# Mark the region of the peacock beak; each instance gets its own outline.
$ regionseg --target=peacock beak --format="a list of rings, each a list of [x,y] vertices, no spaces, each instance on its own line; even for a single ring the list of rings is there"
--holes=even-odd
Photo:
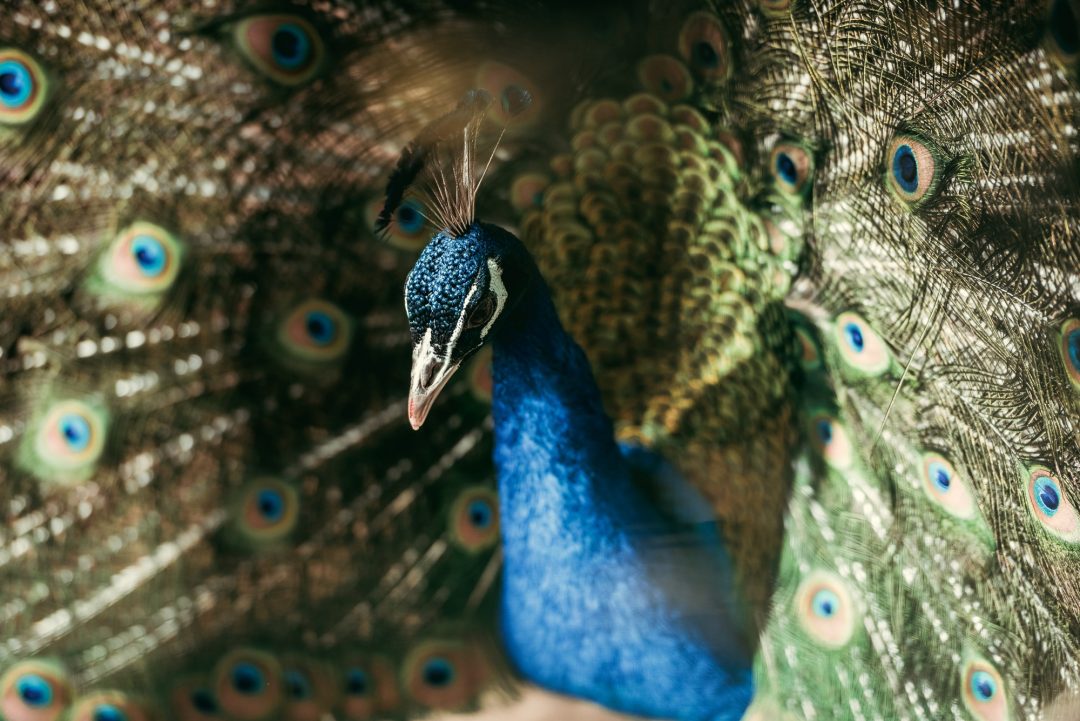
[[[459,367],[460,363],[450,363],[449,359],[438,357],[426,338],[414,348],[411,375],[408,413],[411,426],[414,430],[418,430],[424,422],[436,398]]]

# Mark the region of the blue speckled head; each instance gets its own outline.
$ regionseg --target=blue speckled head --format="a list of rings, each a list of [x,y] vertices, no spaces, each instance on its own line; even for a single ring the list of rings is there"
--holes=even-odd
[[[435,236],[423,251],[406,280],[405,301],[413,344],[413,359],[409,407],[410,420],[414,428],[419,428],[438,394],[462,362],[481,347],[524,291],[531,261],[521,242],[511,234],[495,226],[475,222],[464,234],[455,237],[443,231]]]

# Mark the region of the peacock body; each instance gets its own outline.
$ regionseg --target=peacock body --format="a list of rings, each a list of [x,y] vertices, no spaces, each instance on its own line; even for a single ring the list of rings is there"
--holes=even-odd
[[[405,193],[383,236],[372,231],[398,157],[474,87],[495,97],[479,135],[501,138],[476,199],[478,214],[517,229],[546,282],[563,328],[583,348],[616,439],[665,457],[712,510],[754,655],[752,719],[1072,719],[1080,690],[1080,319],[1080,245],[1077,241],[1077,10],[1070,1],[1017,3],[820,0],[596,4],[438,1],[12,0],[0,6],[0,288],[0,508],[0,717],[8,721],[292,720],[401,718],[505,704],[520,679],[620,705],[574,683],[582,663],[554,653],[529,670],[506,658],[506,589],[501,573],[523,518],[509,516],[491,450],[509,432],[482,355],[465,365],[417,435],[408,427],[409,341],[400,291],[420,249],[450,222],[423,192]],[[639,648],[629,641],[605,649],[605,659]]]

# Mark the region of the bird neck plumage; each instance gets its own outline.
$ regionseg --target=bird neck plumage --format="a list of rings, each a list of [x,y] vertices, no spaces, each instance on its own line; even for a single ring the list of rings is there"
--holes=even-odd
[[[584,352],[562,327],[547,287],[536,269],[526,296],[514,307],[493,342],[493,408],[496,442],[496,462],[500,472],[500,484],[512,500],[523,493],[560,492],[556,485],[573,486],[575,495],[603,493],[628,481],[619,449],[614,441],[612,423],[604,411],[601,397]],[[556,469],[573,472],[557,474]]]

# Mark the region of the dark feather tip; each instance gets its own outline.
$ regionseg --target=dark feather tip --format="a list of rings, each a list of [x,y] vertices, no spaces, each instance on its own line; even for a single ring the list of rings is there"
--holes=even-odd
[[[515,117],[521,114],[531,106],[532,102],[532,96],[526,89],[516,85],[510,85],[502,92],[502,106],[507,115],[511,117]]]

